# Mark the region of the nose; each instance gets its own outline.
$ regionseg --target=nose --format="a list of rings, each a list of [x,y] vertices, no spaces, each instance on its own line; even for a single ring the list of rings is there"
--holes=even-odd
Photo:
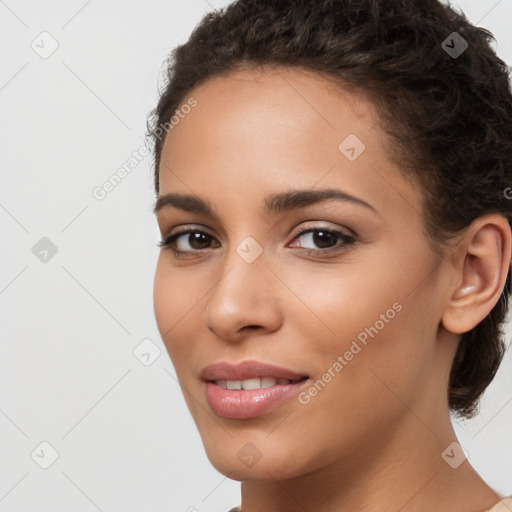
[[[236,342],[256,333],[263,334],[274,332],[279,329],[282,324],[282,312],[280,307],[276,279],[272,272],[268,269],[263,255],[251,263],[247,263],[235,253],[225,263],[223,276],[212,290],[208,298],[203,316],[203,321],[208,329],[223,339]]]

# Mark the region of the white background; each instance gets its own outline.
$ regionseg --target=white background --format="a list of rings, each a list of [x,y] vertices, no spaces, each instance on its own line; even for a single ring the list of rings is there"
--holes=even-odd
[[[228,480],[212,468],[204,453],[200,438],[186,407],[154,319],[152,297],[158,233],[151,210],[154,198],[150,155],[141,162],[101,202],[91,194],[144,145],[145,118],[157,101],[157,84],[165,57],[176,44],[184,42],[205,12],[229,3],[198,0],[101,1],[72,1],[0,0],[0,219],[2,247],[0,254],[0,512],[188,511],[222,512],[239,503],[239,483]],[[456,426],[461,442],[482,477],[501,494],[512,494],[512,371],[510,350],[495,380],[485,396],[479,418]],[[490,29],[496,36],[498,54],[510,64],[512,60],[512,0],[462,0],[454,3],[464,10],[472,22]],[[148,337],[162,354],[148,367],[142,364],[132,351]],[[48,59],[41,58],[30,46],[46,30],[60,45]],[[48,237],[59,251],[44,264],[31,250],[42,237]],[[47,470],[39,466],[52,455],[44,440],[58,452],[58,458]]]

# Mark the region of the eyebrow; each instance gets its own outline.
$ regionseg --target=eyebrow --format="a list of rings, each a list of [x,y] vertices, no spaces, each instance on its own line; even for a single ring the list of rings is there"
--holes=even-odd
[[[320,190],[293,190],[288,192],[272,194],[264,198],[265,209],[266,213],[279,213],[301,208],[329,200],[334,199],[356,204],[364,207],[379,215],[376,209],[371,205],[362,199],[337,189],[324,189]],[[157,213],[161,210],[167,207],[172,207],[193,213],[198,213],[218,217],[210,204],[197,196],[193,195],[173,193],[169,193],[161,196],[157,200],[153,209],[153,213]]]

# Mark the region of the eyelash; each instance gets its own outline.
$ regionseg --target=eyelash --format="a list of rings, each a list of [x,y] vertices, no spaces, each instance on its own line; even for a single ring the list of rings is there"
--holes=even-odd
[[[316,255],[329,254],[332,252],[340,252],[341,249],[348,249],[356,243],[356,238],[352,236],[331,228],[316,227],[303,230],[297,233],[292,240],[292,242],[306,234],[319,232],[328,233],[337,237],[337,239],[342,241],[341,247],[339,242],[334,246],[322,249],[311,249],[299,247],[297,248],[310,255]],[[173,245],[177,239],[185,235],[189,235],[193,233],[201,233],[213,239],[215,238],[206,232],[199,229],[192,229],[188,228],[168,235],[158,242],[157,245],[165,250],[171,250],[176,258],[190,257],[190,255],[197,255],[210,249],[211,248],[201,249],[197,249],[193,251],[185,251],[177,250]]]

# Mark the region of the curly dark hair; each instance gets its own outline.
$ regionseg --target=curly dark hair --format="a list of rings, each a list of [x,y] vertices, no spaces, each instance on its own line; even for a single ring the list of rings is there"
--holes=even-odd
[[[495,39],[489,30],[472,25],[464,14],[437,0],[238,0],[223,8],[207,13],[193,31],[188,41],[173,50],[166,61],[165,83],[156,108],[149,113],[146,134],[153,146],[155,192],[159,195],[159,172],[161,152],[170,121],[193,89],[211,78],[258,66],[292,66],[314,72],[344,88],[364,92],[373,101],[383,128],[390,135],[391,156],[406,176],[413,176],[422,186],[424,229],[431,246],[440,253],[478,217],[490,213],[502,214],[512,224],[512,201],[506,192],[512,185],[512,96],[508,68],[489,45]],[[481,396],[494,377],[505,353],[502,329],[508,309],[511,276],[509,267],[506,283],[499,300],[487,317],[470,331],[462,334],[450,373],[448,399],[450,410],[460,417],[471,418],[477,413]]]

